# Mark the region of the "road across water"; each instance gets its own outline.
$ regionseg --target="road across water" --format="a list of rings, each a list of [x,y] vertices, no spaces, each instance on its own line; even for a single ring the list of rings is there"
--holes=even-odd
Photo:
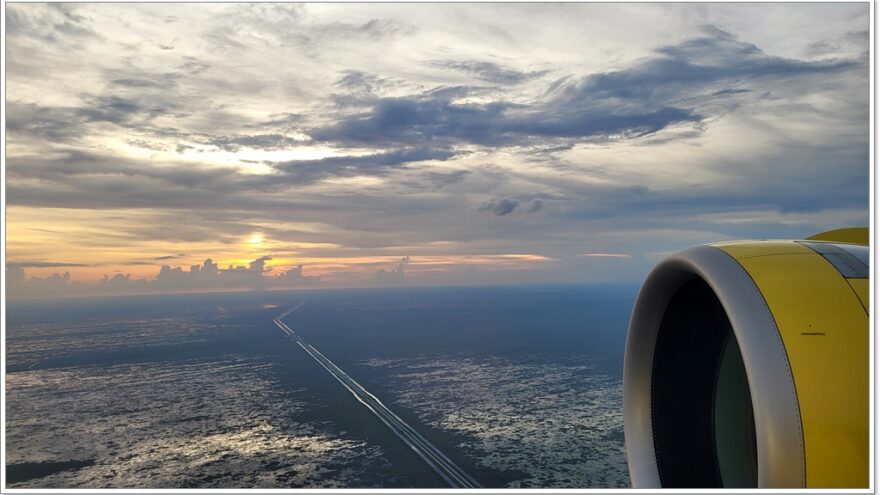
[[[273,318],[273,322],[324,368],[392,431],[418,455],[453,488],[480,488],[479,484],[437,448],[394,413],[377,398],[310,344],[297,334],[281,320],[292,312],[303,306],[304,302]]]

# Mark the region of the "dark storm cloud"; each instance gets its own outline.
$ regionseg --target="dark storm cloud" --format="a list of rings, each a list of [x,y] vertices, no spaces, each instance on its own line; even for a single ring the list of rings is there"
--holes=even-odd
[[[507,85],[520,83],[543,76],[549,72],[545,70],[539,71],[520,71],[513,69],[507,68],[491,62],[479,61],[431,61],[430,65],[436,67],[463,72],[471,75],[481,80],[497,84]]]

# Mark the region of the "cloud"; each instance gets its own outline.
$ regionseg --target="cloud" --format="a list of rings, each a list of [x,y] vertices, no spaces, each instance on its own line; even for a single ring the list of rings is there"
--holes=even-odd
[[[117,158],[109,154],[100,154],[75,148],[61,148],[47,154],[13,158],[8,161],[7,172],[9,177],[22,179],[21,185],[33,185],[36,178],[45,190],[41,192],[34,192],[13,183],[8,189],[8,203],[38,204],[79,207],[102,207],[137,206],[150,206],[148,202],[161,202],[167,206],[195,204],[211,197],[216,193],[251,189],[246,183],[250,180],[261,180],[242,176],[230,168],[191,166],[157,166],[149,161],[129,158]]]
[[[27,278],[24,268],[29,265],[9,262],[6,267],[7,289],[10,298],[120,294],[129,294],[190,291],[206,291],[226,289],[257,289],[294,287],[317,282],[317,277],[304,275],[301,264],[287,271],[269,275],[271,270],[266,268],[265,263],[273,258],[264,256],[251,261],[247,266],[231,266],[223,270],[209,258],[201,264],[192,265],[187,271],[182,267],[163,265],[154,279],[137,279],[128,274],[105,275],[95,284],[88,284],[72,280],[70,272],[58,273],[42,278],[34,276]]]
[[[16,4],[7,6],[7,123],[6,176],[10,259],[89,264],[125,251],[133,263],[174,262],[152,259],[179,252],[213,254],[215,260],[251,257],[250,232],[265,232],[276,256],[256,279],[247,263],[234,273],[221,268],[211,284],[185,266],[163,278],[168,285],[257,284],[281,274],[268,270],[280,257],[302,259],[307,270],[333,271],[306,260],[408,255],[415,257],[524,252],[560,259],[523,278],[590,278],[601,271],[599,259],[578,258],[578,252],[633,252],[633,272],[615,271],[610,276],[638,277],[647,268],[642,246],[656,241],[669,251],[697,242],[735,237],[803,235],[839,224],[866,222],[869,196],[869,9],[863,4],[653,6],[570,4],[552,7],[452,4],[413,9],[397,4],[340,4],[168,6],[97,4]],[[431,273],[420,263],[420,279],[449,269],[444,282],[466,277],[447,265]],[[759,211],[766,222],[743,224],[725,220]],[[131,286],[123,272],[108,283]],[[92,271],[69,266],[73,276]],[[374,275],[370,266],[356,283]]]
[[[327,127],[306,130],[313,139],[345,146],[421,146],[432,144],[446,147],[461,143],[497,146],[521,145],[540,139],[626,139],[653,134],[671,126],[682,124],[698,125],[711,116],[713,98],[747,93],[751,89],[731,86],[758,85],[766,81],[809,84],[801,78],[846,71],[865,66],[863,61],[851,60],[805,61],[767,55],[753,44],[740,41],[730,33],[713,26],[705,26],[701,37],[657,48],[652,55],[625,69],[591,74],[578,78],[565,77],[547,87],[544,99],[526,105],[501,100],[487,103],[457,102],[460,93],[476,88],[457,88],[454,92],[432,91],[410,96],[376,98],[368,111]],[[443,62],[443,66],[490,74],[499,70],[491,65]]]
[[[172,267],[168,265],[163,265],[155,280],[155,286],[161,290],[178,290],[215,287],[213,288],[223,287],[219,278],[220,272],[217,265],[210,258],[205,260],[202,265],[192,265],[189,271],[185,271],[182,267]]]
[[[67,262],[32,261],[18,261],[13,264],[23,268],[35,268],[58,267],[78,267],[95,266],[91,264]]]
[[[177,66],[177,68],[187,73],[193,75],[197,75],[207,70],[212,66],[209,64],[201,61],[197,58],[192,56],[183,56],[183,62]]]
[[[559,89],[556,101],[560,104],[578,104],[580,110],[583,104],[604,101],[623,106],[637,104],[663,107],[695,91],[701,92],[721,84],[726,87],[732,84],[756,85],[769,80],[788,80],[795,77],[812,76],[845,71],[859,67],[863,63],[855,60],[832,60],[806,61],[768,55],[755,45],[738,39],[730,33],[715,26],[703,26],[703,35],[677,44],[656,48],[655,54],[626,69],[589,75],[573,84],[565,84]]]
[[[403,282],[406,277],[405,272],[406,267],[410,262],[410,257],[407,256],[400,259],[400,260],[394,268],[389,270],[381,269],[376,272],[374,277],[374,281],[379,284],[395,284]]]
[[[45,107],[30,103],[24,103],[9,101],[7,105],[6,123],[8,132],[13,136],[17,134],[29,137],[54,141],[66,141],[72,138],[82,136],[85,130],[80,124],[84,124],[84,120],[79,117],[74,109]]]
[[[97,287],[89,288],[77,295],[87,294],[90,292],[97,294],[144,293],[150,291],[151,285],[147,280],[139,279],[132,279],[130,274],[124,274],[118,273],[111,277],[106,275],[98,282]],[[64,295],[72,295],[70,294],[61,294]]]
[[[111,84],[121,86],[128,88],[164,88],[175,82],[173,78],[167,81],[160,81],[142,78],[122,78],[120,79],[111,80]]]
[[[19,264],[11,263],[7,263],[5,270],[6,280],[8,289],[12,291],[14,287],[19,287],[25,283],[25,275],[24,268]]]
[[[77,44],[91,40],[102,40],[103,37],[96,33],[90,24],[89,19],[76,13],[77,7],[72,4],[47,4],[45,9],[40,13],[36,13],[29,9],[16,6],[5,8],[6,32],[9,37],[33,38],[48,43],[68,43]]]
[[[308,134],[317,141],[328,142],[343,146],[362,147],[419,146],[430,144],[437,146],[450,146],[460,141],[485,144],[497,141],[503,133],[499,126],[503,121],[502,111],[509,105],[502,103],[479,105],[463,105],[453,103],[448,95],[432,93],[427,95],[376,99],[368,112],[327,127],[308,130]]]
[[[198,289],[205,290],[239,288],[258,289],[262,288],[283,286],[287,284],[297,285],[305,281],[314,281],[314,277],[304,277],[302,273],[302,264],[291,270],[292,273],[285,272],[275,276],[266,276],[272,270],[266,269],[266,263],[273,258],[267,255],[258,258],[252,261],[246,266],[235,266],[231,265],[223,269],[210,259],[205,260],[202,265],[192,265],[188,272],[181,267],[162,266],[155,280],[155,287],[162,290],[187,290]]]
[[[480,80],[498,84],[517,84],[546,75],[549,71],[545,70],[539,71],[521,71],[504,67],[491,62],[479,61],[430,61],[429,65],[440,68],[459,71],[472,75]]]
[[[631,254],[621,253],[582,253],[578,256],[588,257],[607,258],[631,258],[632,256]]]
[[[305,6],[290,4],[236,4],[221,16],[220,23],[212,28],[206,36],[215,45],[228,50],[243,50],[266,47],[299,47],[311,53],[319,53],[323,45],[348,40],[363,42],[380,42],[387,39],[411,34],[415,31],[413,27],[393,19],[373,18],[361,23],[351,23],[335,21],[327,22],[316,22],[308,16]]]
[[[465,180],[472,172],[468,170],[456,170],[448,172],[438,172],[421,170],[409,175],[397,178],[396,183],[410,190],[431,189],[437,189],[459,183]]]
[[[412,163],[437,160],[442,161],[450,159],[456,154],[452,151],[443,149],[423,148],[407,148],[360,156],[346,156],[309,160],[296,160],[272,164],[273,168],[283,173],[283,176],[275,179],[285,182],[308,183],[331,177],[345,177],[363,175],[381,176],[393,169]]]
[[[503,197],[504,198],[495,199],[483,204],[480,208],[480,211],[490,211],[499,216],[507,215],[511,213],[519,206],[520,202],[514,199]]]
[[[311,283],[317,281],[317,277],[303,275],[304,266],[301,264],[289,270],[280,274],[273,276],[273,280],[275,284],[284,287],[288,287],[297,286],[304,283]]]
[[[89,134],[90,126],[108,123],[131,129],[144,129],[154,118],[172,113],[172,104],[163,102],[150,102],[148,98],[130,98],[118,96],[91,96],[79,106],[56,107],[42,106],[32,103],[24,103],[13,101],[8,102],[7,128],[10,132],[24,137],[58,141],[78,141]]]
[[[274,128],[287,131],[295,129],[299,127],[306,118],[301,114],[287,112],[289,113],[276,113],[269,115],[269,119],[256,123],[258,127]]]
[[[613,105],[586,90],[580,90],[576,85],[567,88],[548,101],[529,106],[517,105],[503,101],[481,104],[455,102],[455,95],[433,92],[424,95],[392,98],[380,98],[374,101],[369,111],[328,127],[310,129],[306,131],[314,140],[352,147],[421,146],[430,145],[448,147],[457,144],[475,144],[487,146],[504,146],[528,144],[543,138],[577,139],[592,138],[627,138],[654,133],[674,124],[699,122],[705,118],[694,110],[659,104],[649,105]]]
[[[158,261],[162,261],[176,259],[181,258],[186,256],[186,254],[184,253],[176,253],[178,254],[161,256],[153,258],[151,259]]]
[[[209,144],[223,150],[235,152],[243,148],[266,150],[276,150],[290,148],[302,144],[302,140],[284,135],[280,134],[258,134],[254,135],[245,135],[219,136],[202,140],[205,144]]]
[[[13,263],[7,263],[6,270],[6,283],[7,297],[11,298],[24,297],[49,297],[78,292],[82,284],[71,281],[71,274],[67,271],[60,273],[55,273],[46,277],[31,277],[27,280],[23,266]]]
[[[383,88],[391,84],[391,80],[387,78],[383,78],[376,75],[362,71],[354,70],[346,70],[338,80],[334,82],[334,86],[345,91],[350,96],[346,97],[336,97],[334,98],[337,103],[348,104],[359,102],[363,99],[375,97],[378,92]]]
[[[534,199],[526,212],[528,214],[530,214],[538,212],[542,209],[543,203],[544,202],[540,199]]]

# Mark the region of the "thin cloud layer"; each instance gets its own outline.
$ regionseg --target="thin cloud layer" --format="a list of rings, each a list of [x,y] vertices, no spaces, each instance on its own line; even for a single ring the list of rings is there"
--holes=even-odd
[[[79,282],[151,290],[218,289],[304,282],[300,262],[329,285],[359,285],[384,280],[413,284],[528,281],[639,280],[657,259],[657,254],[704,242],[744,237],[799,237],[838,226],[868,223],[868,7],[860,4],[553,5],[257,4],[11,4],[7,6],[7,135],[8,275],[31,287],[73,286]],[[486,263],[479,274],[452,261],[419,270],[416,262],[376,271],[377,265],[406,255],[416,259],[471,256]],[[515,268],[492,261],[509,254],[526,256]],[[580,256],[583,252],[631,254],[626,258]],[[160,269],[159,262],[192,267]]]

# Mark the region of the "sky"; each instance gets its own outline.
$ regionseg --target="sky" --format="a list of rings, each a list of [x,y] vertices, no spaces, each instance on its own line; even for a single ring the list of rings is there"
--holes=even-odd
[[[799,238],[828,229],[869,223],[869,3],[685,4],[6,4],[6,271],[9,296],[254,288],[639,281],[670,252],[709,242],[745,238]]]

